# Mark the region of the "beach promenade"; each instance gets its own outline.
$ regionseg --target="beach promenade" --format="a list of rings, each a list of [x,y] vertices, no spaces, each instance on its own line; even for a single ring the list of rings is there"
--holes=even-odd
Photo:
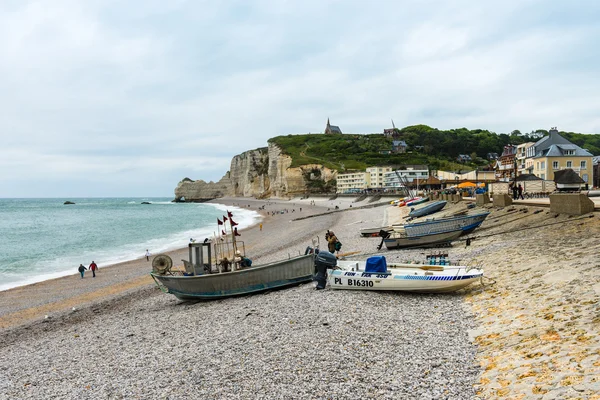
[[[218,200],[222,204],[248,206],[253,209],[265,206],[262,232],[257,226],[241,231],[247,253],[257,264],[301,253],[318,238],[323,249],[325,230],[334,230],[349,258],[363,259],[375,254],[384,254],[389,262],[424,261],[426,253],[446,251],[452,261],[482,266],[486,273],[485,286],[475,285],[455,294],[436,295],[314,290],[314,283],[261,294],[208,302],[182,302],[157,290],[148,275],[151,265],[145,258],[101,269],[94,280],[70,276],[6,291],[0,294],[0,398],[102,398],[353,399],[358,398],[447,399],[598,399],[600,368],[599,316],[600,274],[598,263],[600,224],[598,212],[581,217],[558,216],[535,204],[518,204],[500,209],[485,207],[491,214],[469,241],[458,241],[449,249],[375,250],[381,239],[359,237],[358,229],[402,222],[407,210],[387,205],[372,208],[368,200],[357,203],[349,198],[330,200],[323,198],[268,201],[236,198]],[[178,267],[187,255],[187,248],[169,253]],[[448,205],[449,212],[465,206],[465,202]]]

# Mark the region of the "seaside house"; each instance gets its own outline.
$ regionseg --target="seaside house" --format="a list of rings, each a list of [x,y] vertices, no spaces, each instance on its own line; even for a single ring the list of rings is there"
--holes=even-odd
[[[549,130],[549,135],[542,138],[526,150],[527,157],[532,159],[533,163],[532,173],[543,180],[554,180],[554,175],[556,171],[567,169],[571,169],[577,173],[585,183],[593,184],[593,155],[588,151],[572,143],[565,138],[559,135],[557,128],[554,127]]]
[[[534,163],[532,158],[527,158],[526,150],[535,144],[534,142],[529,142],[517,145],[515,157],[516,161],[517,171],[517,177],[523,174],[530,173],[533,169],[533,163]]]
[[[514,180],[516,176],[516,153],[517,147],[514,145],[510,144],[505,146],[501,155],[496,161],[496,180],[506,182]]]
[[[342,132],[339,126],[331,125],[330,122],[329,118],[328,118],[324,134],[342,134]]]
[[[337,179],[336,192],[342,194],[353,193],[357,193],[372,190],[384,190],[384,174],[392,170],[392,166],[378,166],[376,167],[370,167],[366,168],[366,171],[358,171],[340,174],[337,175]]]
[[[389,190],[397,190],[404,187],[406,185],[416,187],[425,183],[429,177],[429,170],[427,166],[415,166],[404,169],[400,169],[389,171],[384,174],[384,187]]]
[[[356,172],[340,173],[338,174],[336,180],[336,193],[341,194],[357,193],[362,192],[367,189],[370,185],[370,179],[371,175],[369,173],[362,171],[354,171]]]
[[[370,182],[369,189],[385,189],[385,174],[390,172],[393,170],[391,166],[379,166],[377,167],[372,167],[366,168],[366,172],[370,175]]]

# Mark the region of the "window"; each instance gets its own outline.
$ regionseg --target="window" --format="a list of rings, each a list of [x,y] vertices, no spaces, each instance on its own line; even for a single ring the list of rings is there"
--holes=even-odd
[[[580,162],[580,168],[582,169],[586,169],[586,162],[587,161],[583,160],[581,161]]]
[[[539,164],[541,164],[540,168],[543,169],[547,168],[545,166],[545,161],[543,161]]]
[[[553,169],[555,170],[559,169],[559,162],[557,161],[553,161]]]
[[[572,161],[567,161],[566,164],[566,168],[572,168]]]
[[[540,174],[540,178],[543,180],[545,180],[545,174]]]

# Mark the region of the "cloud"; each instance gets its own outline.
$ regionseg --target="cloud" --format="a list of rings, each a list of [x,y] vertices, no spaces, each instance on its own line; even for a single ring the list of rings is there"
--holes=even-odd
[[[5,2],[0,8],[0,129],[4,143],[0,151],[1,197],[81,195],[171,195],[180,178],[218,180],[228,169],[233,155],[266,145],[269,137],[291,133],[322,132],[327,116],[346,133],[382,132],[392,117],[397,126],[423,123],[443,129],[461,127],[490,129],[497,132],[524,131],[556,125],[568,131],[597,132],[600,126],[595,72],[599,6],[592,2],[567,3],[534,1],[497,1],[474,3],[467,1],[349,1],[197,1],[55,1],[51,5],[42,1]]]

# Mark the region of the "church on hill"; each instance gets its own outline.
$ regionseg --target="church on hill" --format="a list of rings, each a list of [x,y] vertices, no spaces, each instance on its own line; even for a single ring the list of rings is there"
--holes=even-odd
[[[331,125],[328,117],[326,128],[324,133],[327,134],[342,134],[342,132],[339,126]]]

